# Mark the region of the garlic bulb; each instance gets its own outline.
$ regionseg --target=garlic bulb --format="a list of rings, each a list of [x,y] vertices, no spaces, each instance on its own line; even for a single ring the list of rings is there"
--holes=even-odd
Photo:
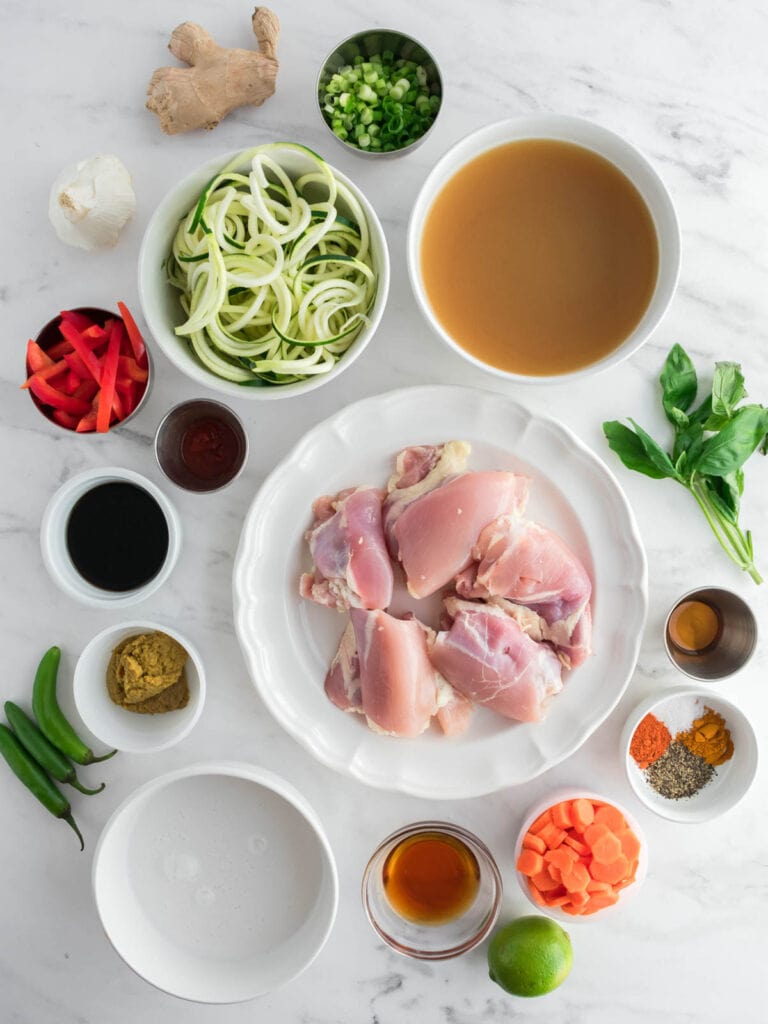
[[[130,174],[118,157],[110,154],[100,154],[63,170],[52,187],[49,204],[49,217],[59,238],[67,244],[90,250],[114,246],[123,227],[134,213],[136,202]]]

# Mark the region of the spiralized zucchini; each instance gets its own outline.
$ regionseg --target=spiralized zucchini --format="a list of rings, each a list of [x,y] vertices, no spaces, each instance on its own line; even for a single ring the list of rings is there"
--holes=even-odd
[[[319,156],[296,144],[282,143],[258,147],[240,154],[207,185],[194,208],[180,221],[168,263],[169,282],[178,289],[187,320],[174,331],[186,339],[202,364],[219,377],[247,386],[282,385],[330,372],[366,323],[375,299],[377,286],[366,217],[357,199]],[[293,181],[275,158],[284,149],[298,149],[315,167]]]

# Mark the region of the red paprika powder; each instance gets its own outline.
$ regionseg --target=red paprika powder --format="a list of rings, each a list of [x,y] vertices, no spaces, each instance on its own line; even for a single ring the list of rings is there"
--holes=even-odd
[[[641,769],[647,768],[661,757],[669,747],[672,738],[669,730],[666,725],[649,712],[641,721],[634,732],[630,744],[630,753]]]

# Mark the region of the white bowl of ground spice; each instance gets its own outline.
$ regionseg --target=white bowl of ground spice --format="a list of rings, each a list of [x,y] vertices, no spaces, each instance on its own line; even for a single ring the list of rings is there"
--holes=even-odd
[[[129,753],[153,752],[169,748],[187,735],[196,723],[202,711],[205,695],[205,676],[200,656],[190,641],[170,627],[149,621],[131,621],[109,627],[92,639],[83,651],[76,665],[73,684],[76,707],[85,726],[104,744]]]
[[[711,820],[733,807],[747,792],[757,772],[758,749],[756,735],[748,719],[733,703],[709,692],[685,688],[674,688],[661,695],[655,694],[640,703],[629,716],[622,732],[621,743],[628,780],[638,798],[648,807],[661,816],[674,821],[694,823]]]

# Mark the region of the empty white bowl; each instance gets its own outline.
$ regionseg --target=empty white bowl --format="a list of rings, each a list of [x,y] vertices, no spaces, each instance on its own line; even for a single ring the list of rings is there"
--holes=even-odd
[[[552,114],[531,114],[488,125],[463,138],[447,151],[430,172],[419,193],[410,217],[407,240],[408,269],[413,290],[421,311],[435,332],[456,352],[473,364],[499,377],[516,382],[541,384],[558,383],[579,379],[617,364],[635,352],[650,336],[659,324],[673,297],[679,276],[681,253],[680,230],[670,195],[660,177],[645,157],[622,137],[590,121],[571,116]],[[421,240],[426,218],[434,200],[445,185],[467,163],[484,153],[504,144],[528,139],[553,139],[572,143],[593,151],[615,165],[636,187],[646,204],[656,228],[659,260],[657,282],[650,302],[640,322],[624,341],[604,358],[572,372],[541,376],[531,376],[510,372],[481,361],[460,345],[443,326],[433,311],[423,284],[420,262]]]
[[[717,817],[736,805],[749,789],[756,775],[758,762],[758,744],[754,729],[744,714],[732,703],[709,690],[677,687],[650,696],[637,705],[628,718],[621,735],[620,748],[629,782],[638,798],[644,805],[665,819],[687,823],[705,822]],[[654,790],[630,753],[630,746],[635,730],[646,714],[651,713],[666,724],[673,740],[677,732],[689,729],[694,717],[703,716],[705,707],[709,707],[723,717],[734,744],[732,759],[715,768],[715,776],[695,795],[675,800],[666,798]]]
[[[338,900],[338,880],[333,854],[316,813],[299,792],[277,775],[249,764],[219,762],[189,766],[148,782],[131,795],[113,814],[102,832],[94,857],[92,880],[97,909],[107,935],[120,956],[138,975],[169,994],[204,1003],[238,1002],[262,995],[290,981],[309,965],[323,947],[335,919]]]
[[[235,151],[215,157],[173,186],[152,215],[144,235],[139,257],[139,293],[144,316],[151,334],[170,361],[183,373],[197,383],[238,399],[270,400],[288,397],[312,391],[338,376],[353,363],[370,341],[382,317],[389,290],[389,256],[384,232],[375,211],[360,189],[344,174],[332,167],[335,177],[348,188],[361,206],[369,227],[371,251],[378,280],[377,293],[367,326],[362,328],[347,351],[328,373],[316,375],[298,383],[275,386],[251,387],[222,379],[207,369],[190,350],[187,339],[176,335],[173,330],[186,319],[179,300],[180,293],[168,283],[164,269],[180,221],[196,203],[203,189],[217,173],[239,154]],[[312,160],[299,149],[291,147],[272,155],[292,178],[316,169]],[[340,196],[338,203],[341,214],[348,212]]]
[[[177,561],[181,545],[181,524],[174,507],[159,488],[147,478],[136,472],[119,467],[106,467],[88,470],[70,478],[54,494],[46,507],[41,524],[41,547],[44,564],[54,582],[69,596],[91,607],[114,609],[122,608],[142,601],[157,591],[170,575]],[[97,486],[112,482],[127,482],[142,488],[156,501],[163,513],[168,529],[168,548],[164,563],[154,577],[143,585],[128,591],[109,591],[93,585],[78,572],[67,550],[66,534],[69,517],[78,499]]]
[[[622,889],[617,903],[599,910],[593,914],[584,916],[567,913],[556,907],[542,906],[532,897],[527,877],[520,872],[516,871],[518,882],[523,893],[539,914],[544,914],[564,923],[572,923],[604,918],[606,915],[624,907],[635,898],[645,880],[648,864],[648,853],[646,839],[635,818],[620,804],[615,800],[585,789],[568,788],[554,791],[531,807],[519,832],[515,848],[514,861],[515,866],[522,850],[522,844],[525,836],[536,819],[548,809],[565,800],[584,798],[609,804],[619,810],[641,844],[637,870],[634,882]]]
[[[73,686],[75,704],[85,726],[106,745],[128,753],[147,753],[169,748],[187,736],[199,718],[205,701],[206,685],[202,661],[194,645],[185,637],[170,627],[160,623],[140,620],[122,623],[105,629],[90,641],[81,654],[75,668]],[[162,630],[185,648],[190,656],[185,667],[189,690],[189,701],[185,707],[163,713],[143,714],[129,711],[113,702],[108,693],[106,683],[107,669],[113,649],[130,636]]]

